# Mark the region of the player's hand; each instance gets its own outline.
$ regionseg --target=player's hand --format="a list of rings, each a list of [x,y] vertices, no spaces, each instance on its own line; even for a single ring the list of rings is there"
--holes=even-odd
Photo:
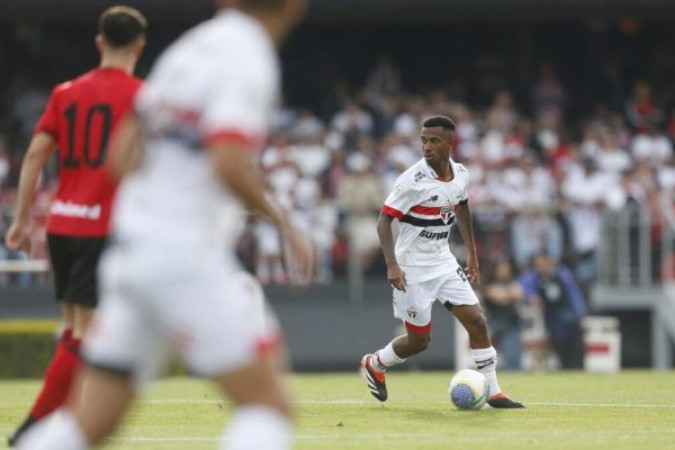
[[[293,228],[288,228],[284,233],[292,261],[292,266],[291,270],[293,281],[302,285],[307,285],[311,282],[314,266],[314,254],[312,245],[306,238]]]
[[[407,283],[404,271],[400,267],[397,263],[387,264],[387,277],[389,282],[392,287],[396,289],[401,291],[406,292]]]
[[[15,251],[20,250],[30,253],[30,228],[28,224],[18,221],[13,221],[5,237],[5,243],[8,249]]]
[[[476,255],[469,255],[467,258],[467,266],[465,271],[468,279],[471,283],[480,283],[480,274],[478,261]]]

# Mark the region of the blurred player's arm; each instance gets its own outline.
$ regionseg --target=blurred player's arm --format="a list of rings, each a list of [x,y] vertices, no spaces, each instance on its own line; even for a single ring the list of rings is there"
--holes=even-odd
[[[290,228],[290,224],[285,216],[280,212],[279,208],[273,207],[266,194],[269,190],[267,185],[255,166],[250,156],[250,150],[244,145],[223,142],[212,145],[210,149],[212,158],[214,162],[217,175],[244,204],[251,212],[262,215],[269,219],[280,231],[285,232]]]
[[[455,212],[460,233],[463,239],[467,252],[467,269],[466,267],[467,276],[471,282],[478,283],[480,279],[479,265],[477,255],[474,236],[471,211],[467,200],[466,200],[456,205]]]
[[[387,277],[390,283],[394,288],[405,292],[407,284],[405,274],[400,267],[395,256],[395,244],[392,229],[392,225],[394,217],[384,213],[380,213],[377,225],[377,230],[381,246],[387,267]]]
[[[299,274],[302,279],[308,279],[312,268],[312,253],[310,243],[294,229],[283,210],[274,206],[268,199],[266,192],[266,184],[255,166],[251,157],[251,150],[246,144],[224,140],[210,143],[209,148],[217,176],[244,204],[251,212],[260,214],[267,217],[277,228],[281,234],[287,241],[294,256],[297,264]]]
[[[118,125],[110,143],[110,158],[108,164],[108,171],[115,179],[119,181],[139,166],[141,150],[141,127],[140,122],[136,115],[130,114],[122,119]]]
[[[14,251],[21,248],[27,249],[30,226],[30,209],[37,187],[38,179],[47,159],[55,148],[56,142],[51,134],[44,132],[39,132],[33,136],[23,160],[22,164],[13,220],[6,236],[6,246]]]

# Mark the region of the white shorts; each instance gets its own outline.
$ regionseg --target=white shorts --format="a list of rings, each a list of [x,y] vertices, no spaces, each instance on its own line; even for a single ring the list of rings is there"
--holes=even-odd
[[[85,361],[95,367],[131,375],[139,388],[163,374],[174,350],[181,355],[190,373],[205,377],[213,377],[245,366],[255,361],[261,352],[281,342],[281,337],[277,321],[266,306],[262,294],[249,279],[238,275],[236,263],[227,264],[221,252],[190,249],[160,248],[147,244],[134,247],[117,245],[106,251],[100,265],[101,303],[84,342],[83,355]]]
[[[419,333],[428,333],[431,328],[431,314],[433,303],[437,300],[443,304],[449,303],[453,305],[473,305],[478,304],[478,298],[462,270],[458,265],[457,270],[423,282],[408,284],[405,293],[394,288],[393,295],[393,304],[394,316],[404,321],[406,327],[409,331]]]

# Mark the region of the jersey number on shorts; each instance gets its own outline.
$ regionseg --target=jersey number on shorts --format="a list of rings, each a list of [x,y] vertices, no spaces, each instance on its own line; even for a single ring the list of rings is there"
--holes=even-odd
[[[113,115],[111,106],[107,104],[100,103],[92,105],[86,112],[83,145],[84,162],[88,167],[95,168],[99,167],[104,163],[107,149],[108,140],[110,135]],[[76,125],[79,111],[77,103],[71,103],[64,112],[64,115],[68,121],[68,142],[67,155],[63,162],[65,168],[76,168],[80,167],[80,161],[75,155],[74,143],[76,130]],[[97,123],[100,128],[100,138],[97,142],[91,143],[92,126]]]

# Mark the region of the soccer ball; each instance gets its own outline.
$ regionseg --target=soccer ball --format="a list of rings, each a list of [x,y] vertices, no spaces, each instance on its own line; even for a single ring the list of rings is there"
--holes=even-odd
[[[485,405],[488,395],[488,386],[486,377],[478,371],[469,369],[464,369],[456,373],[450,381],[448,387],[448,395],[453,404],[459,409],[466,410],[479,410]]]

